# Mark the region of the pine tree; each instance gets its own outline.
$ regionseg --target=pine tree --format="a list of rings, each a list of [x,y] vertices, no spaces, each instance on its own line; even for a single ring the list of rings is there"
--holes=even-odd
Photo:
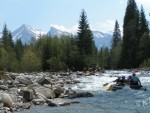
[[[126,11],[124,19],[123,30],[123,42],[121,56],[120,64],[119,64],[121,68],[134,68],[138,66],[137,57],[138,46],[139,40],[139,13],[135,0],[128,0]]]
[[[14,47],[14,42],[13,41],[11,32],[7,29],[7,25],[5,23],[2,33],[2,43],[4,47],[6,50],[11,49],[15,48]]]
[[[112,69],[113,68],[117,68],[119,63],[121,50],[121,35],[118,22],[116,19],[115,26],[113,34],[112,44],[111,51],[111,55],[110,60],[112,61],[110,61]]]
[[[147,20],[146,19],[143,7],[142,5],[141,8],[139,18],[139,30],[140,34],[139,34],[141,38],[142,36],[145,32],[149,33],[149,29]]]
[[[80,52],[79,58],[77,62],[79,63],[78,66],[78,67],[81,71],[84,67],[88,68],[89,66],[88,62],[86,61],[90,61],[87,59],[91,58],[92,60],[92,57],[94,49],[93,35],[91,30],[90,29],[87,19],[87,16],[85,11],[83,9],[81,12],[79,23],[77,35],[76,39],[77,45],[79,49],[79,54]],[[91,62],[90,64],[92,65]]]
[[[140,35],[139,43],[138,54],[137,52],[138,59],[138,64],[139,62],[138,66],[139,65],[145,61],[143,60],[147,60],[149,56],[149,32],[148,23],[146,19],[143,7],[141,6],[140,16],[139,29],[139,37]]]
[[[87,19],[87,16],[85,11],[83,9],[80,16],[78,31],[77,42],[77,43],[80,50],[80,53],[83,54],[89,55],[92,54],[93,39],[93,35],[91,30],[90,29]]]
[[[115,28],[114,29],[112,43],[112,48],[111,46],[112,49],[119,46],[120,48],[121,44],[121,34],[119,26],[117,19],[115,23]]]
[[[2,43],[4,48],[6,49],[7,45],[8,47],[9,37],[9,32],[7,28],[7,25],[5,23],[2,33]]]

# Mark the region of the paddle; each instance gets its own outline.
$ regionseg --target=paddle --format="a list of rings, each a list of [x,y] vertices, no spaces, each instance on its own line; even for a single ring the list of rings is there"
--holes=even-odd
[[[115,81],[111,81],[111,82],[103,84],[103,86],[106,86],[110,83]]]

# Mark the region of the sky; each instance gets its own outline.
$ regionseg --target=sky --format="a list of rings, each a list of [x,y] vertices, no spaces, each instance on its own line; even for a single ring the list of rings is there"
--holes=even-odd
[[[73,32],[77,30],[81,12],[83,8],[84,9],[87,15],[88,22],[90,26],[91,30],[96,30],[104,32],[112,32],[114,28],[115,21],[117,20],[121,28],[122,28],[124,15],[128,0],[0,0],[0,31],[2,31],[4,24],[6,24],[8,29],[12,32],[22,25],[22,24],[26,24],[39,29],[46,32],[50,29],[50,26],[54,26],[64,31]],[[143,5],[145,12],[146,17],[150,22],[150,15],[149,17],[150,9],[150,0],[135,0],[137,4],[139,9],[141,5]]]

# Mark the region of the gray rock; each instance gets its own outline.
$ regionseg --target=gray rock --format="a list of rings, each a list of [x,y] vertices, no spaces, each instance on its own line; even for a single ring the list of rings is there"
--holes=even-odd
[[[45,84],[51,84],[51,83],[48,79],[44,78],[41,78],[38,82],[39,84],[43,86]]]
[[[68,95],[69,98],[76,98],[76,92],[70,88],[67,88],[69,89],[65,91],[65,95]]]
[[[10,94],[4,93],[0,93],[0,103],[4,103],[2,104],[6,107],[12,107],[13,105],[13,103],[12,98],[8,95]]]
[[[38,105],[43,105],[46,101],[43,99],[33,99],[32,102],[33,104]]]
[[[25,78],[19,78],[19,82],[22,84],[27,85],[31,85],[32,83],[31,79],[27,77]]]
[[[55,98],[56,97],[55,94],[51,89],[43,87],[38,87],[40,88],[35,88],[35,92],[45,96],[47,98]]]
[[[48,99],[48,105],[51,106],[63,106],[70,105],[70,102],[67,101],[63,99],[59,98],[54,98],[56,99]]]
[[[0,85],[0,90],[8,90],[8,87],[5,85]]]
[[[31,101],[34,97],[34,91],[31,89],[25,89],[27,90],[23,90],[23,98],[27,101]]]
[[[93,97],[94,95],[92,93],[88,92],[79,92],[81,93],[77,93],[76,96],[77,97]]]
[[[58,86],[52,89],[55,89],[53,90],[56,96],[57,97],[58,97],[64,92],[64,88]]]

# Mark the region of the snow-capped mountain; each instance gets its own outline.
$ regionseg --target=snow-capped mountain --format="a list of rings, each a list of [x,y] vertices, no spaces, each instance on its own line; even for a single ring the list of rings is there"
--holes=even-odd
[[[106,47],[110,48],[111,46],[112,35],[108,34],[109,33],[105,33],[98,31],[93,31],[93,34],[96,47],[99,49],[102,47]]]
[[[95,44],[98,49],[100,49],[102,47],[109,47],[110,48],[112,37],[113,36],[107,33],[105,33],[98,31],[92,31],[93,33]],[[56,36],[67,35],[71,35],[71,33],[64,31],[58,29],[52,26],[51,25],[50,29],[47,34],[49,36]]]
[[[32,39],[33,37],[37,39],[38,38],[40,38],[38,37],[45,34],[47,34],[42,31],[38,29],[34,28],[29,25],[23,24],[22,26],[17,29],[13,32],[12,31],[13,40],[16,41],[17,39],[21,39],[21,40],[24,44],[27,43],[27,44],[31,41],[31,37]]]
[[[56,36],[67,35],[71,35],[69,32],[63,31],[56,28],[52,26],[51,25],[50,29],[47,34],[49,36],[53,36],[51,37]]]
[[[36,29],[28,25],[23,24],[23,25],[13,32],[12,31],[13,40],[16,41],[17,39],[21,39],[21,40],[25,45],[25,43],[29,44],[31,42],[31,38],[33,37],[37,39],[38,39],[40,35],[44,35],[47,34],[49,36],[53,36],[51,37],[56,36],[67,35],[71,35],[71,33],[65,31],[59,30],[61,29],[56,28],[53,26],[51,26],[49,31],[46,33],[45,33],[42,31],[38,29]],[[98,31],[93,31],[94,40],[97,48],[100,49],[100,47],[106,46],[104,47],[110,47],[111,43],[112,35],[108,34],[109,33],[105,33]]]

